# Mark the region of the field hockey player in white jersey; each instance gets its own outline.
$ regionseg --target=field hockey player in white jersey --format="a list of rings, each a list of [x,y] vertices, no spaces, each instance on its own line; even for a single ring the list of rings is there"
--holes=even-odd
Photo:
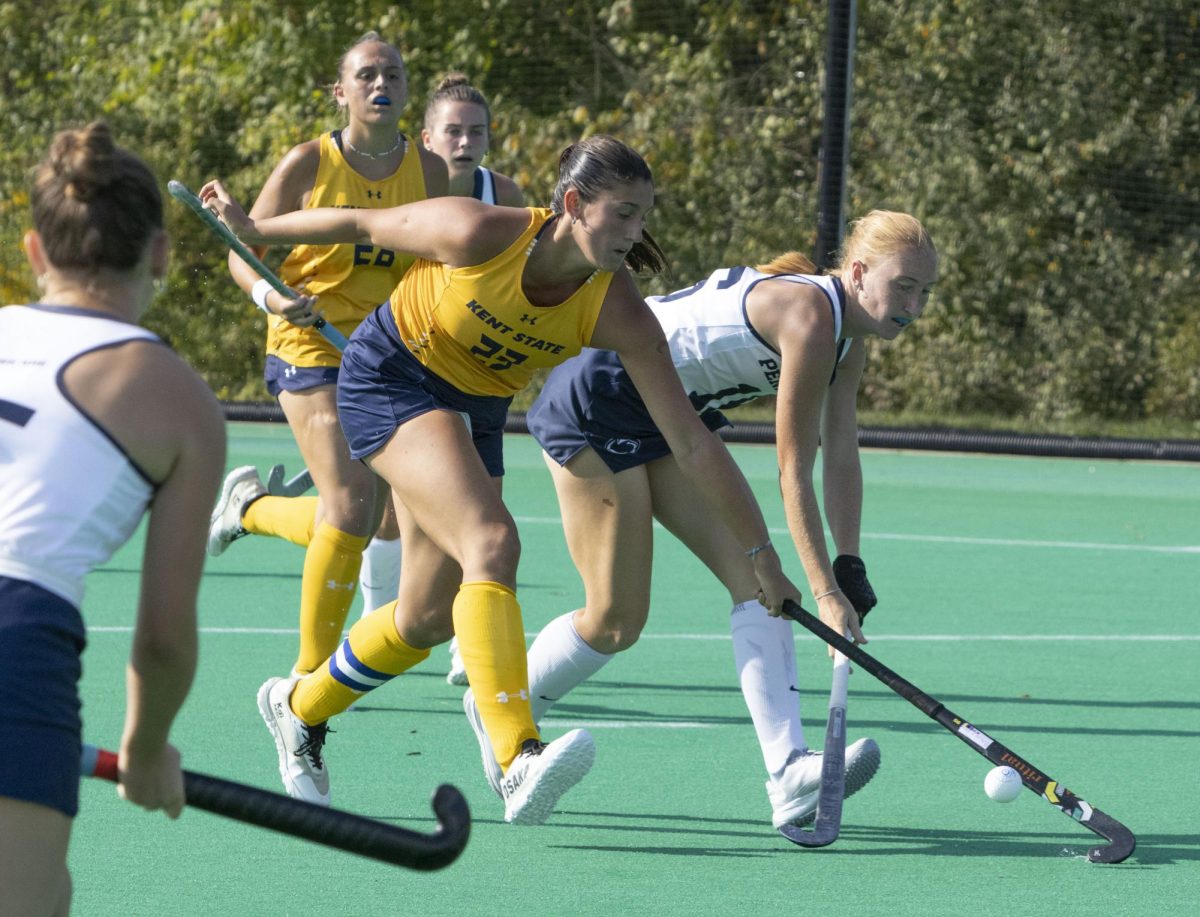
[[[862,643],[861,619],[877,602],[859,554],[862,479],[857,437],[856,394],[865,363],[864,337],[896,338],[922,312],[937,276],[938,258],[931,239],[917,220],[903,213],[873,211],[855,225],[836,271],[817,277],[810,260],[794,252],[763,266],[723,268],[691,287],[648,300],[665,333],[676,368],[695,410],[712,430],[728,424],[721,411],[763,396],[777,395],[775,422],[784,509],[791,535],[824,623]],[[649,614],[653,519],[679,538],[725,585],[732,601],[731,626],[736,667],[766,765],[774,826],[812,821],[820,779],[820,753],[808,750],[801,725],[792,626],[759,603],[752,557],[706,509],[699,488],[684,475],[614,353],[590,349],[553,370],[528,416],[530,430],[544,449],[560,502],[568,547],[585,583],[586,606],[555,619],[537,636],[529,652],[529,675],[535,723],[560,699],[638,639]],[[875,742],[864,738],[847,749],[847,796],[872,777],[881,759]],[[830,561],[813,474],[819,444],[822,455],[823,500],[837,557]],[[469,691],[464,705],[473,724],[478,720]],[[499,770],[484,758],[493,787]]]
[[[426,148],[441,157],[448,166],[450,195],[475,198],[485,203],[519,207],[524,205],[524,197],[519,187],[510,177],[481,166],[490,148],[491,138],[491,108],[483,93],[471,85],[465,74],[454,72],[443,78],[430,96],[425,112],[422,139]]]
[[[216,494],[225,458],[225,425],[216,400],[200,378],[153,334],[137,325],[167,271],[168,248],[158,181],[138,157],[115,145],[106,125],[96,122],[83,129],[60,132],[34,175],[31,196],[34,226],[23,242],[41,294],[39,302],[0,308],[0,651],[0,727],[7,744],[0,758],[0,916],[68,914],[72,893],[66,853],[78,804],[82,731],[78,686],[87,631],[81,614],[85,577],[130,538],[146,511],[150,510],[127,677],[125,725],[119,752],[119,794],[133,803],[177,818],[185,803],[180,755],[168,741],[170,727],[191,685],[197,654],[196,600],[205,550],[204,520]]]

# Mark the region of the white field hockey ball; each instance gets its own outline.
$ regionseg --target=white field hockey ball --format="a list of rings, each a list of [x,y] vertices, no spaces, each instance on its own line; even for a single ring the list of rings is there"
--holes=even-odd
[[[985,791],[990,799],[1001,802],[1010,802],[1016,799],[1020,793],[1023,784],[1019,774],[1013,768],[1006,766],[998,766],[989,771],[985,778],[984,785]]]

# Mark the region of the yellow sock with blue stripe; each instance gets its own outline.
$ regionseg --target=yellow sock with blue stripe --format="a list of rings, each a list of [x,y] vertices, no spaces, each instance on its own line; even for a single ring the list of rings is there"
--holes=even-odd
[[[356,590],[358,575],[367,538],[343,532],[323,521],[317,528],[306,553],[301,589],[300,628],[300,649],[294,669],[301,673],[311,672],[333,653],[342,639],[343,628]]]
[[[314,524],[318,497],[294,497],[264,496],[254,500],[247,508],[241,520],[242,527],[252,534],[278,537],[303,547],[308,547],[314,535]]]
[[[411,647],[397,633],[394,621],[396,602],[391,602],[359,620],[326,663],[299,681],[291,696],[292,711],[308,725],[318,724],[343,711],[363,695],[416,665],[430,655],[430,650]]]
[[[453,622],[459,650],[483,724],[491,741],[496,760],[506,769],[518,753],[524,740],[540,737],[532,719],[529,698],[526,647],[520,607],[513,591],[499,583],[485,582],[463,583],[453,605]]]

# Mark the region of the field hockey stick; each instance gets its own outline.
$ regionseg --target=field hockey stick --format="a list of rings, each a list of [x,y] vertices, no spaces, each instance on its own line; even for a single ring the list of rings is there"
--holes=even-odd
[[[1017,771],[1026,787],[1109,843],[1089,849],[1088,860],[1099,863],[1120,863],[1133,853],[1136,843],[1133,833],[1121,823],[1076,795],[984,732],[954,713],[793,602],[784,601],[783,612],[877,678],[995,765],[1007,765]]]
[[[786,824],[779,828],[780,833],[789,840],[803,847],[814,848],[826,846],[834,842],[839,836],[845,790],[845,761],[846,717],[849,665],[845,655],[837,651],[834,655],[832,683],[829,705],[829,714],[822,757],[822,767],[818,801],[813,831],[802,830],[798,825]]]
[[[176,179],[168,182],[168,190],[172,197],[184,204],[198,216],[203,223],[278,292],[289,299],[297,298],[295,292],[285,284],[223,223],[208,209],[193,192]],[[311,475],[306,469],[287,481],[283,480],[284,470],[283,465],[277,465],[272,468],[267,482],[268,493],[273,496],[295,497],[304,493],[314,485]],[[339,330],[321,318],[313,326],[332,344],[343,351],[348,341]]]
[[[290,299],[296,299],[296,293],[285,284],[213,213],[205,207],[198,197],[179,181],[170,180],[167,187],[170,195],[190,208],[212,232],[224,241],[229,248],[250,266],[280,294]],[[340,350],[345,350],[347,338],[335,327],[320,318],[313,325],[328,341]]]
[[[185,770],[183,770],[186,804],[219,815],[402,867],[425,871],[441,869],[454,861],[463,850],[469,838],[471,819],[466,801],[457,789],[447,784],[438,787],[432,799],[432,808],[438,820],[438,829],[430,834],[423,834],[337,809],[327,808],[248,785]],[[118,782],[117,754],[85,743],[80,763],[82,775]]]
[[[291,478],[285,480],[285,465],[277,464],[270,469],[266,482],[268,495],[275,496],[294,497],[302,495],[313,486],[313,481],[310,471],[304,469]]]

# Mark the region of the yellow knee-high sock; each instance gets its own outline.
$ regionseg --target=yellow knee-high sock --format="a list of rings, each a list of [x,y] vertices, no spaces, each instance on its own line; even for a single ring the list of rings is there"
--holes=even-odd
[[[253,501],[246,510],[241,521],[243,527],[252,534],[278,537],[307,548],[313,538],[317,501],[317,497],[293,497],[263,496]]]
[[[323,521],[317,528],[306,554],[301,589],[300,628],[300,649],[294,669],[301,673],[311,672],[330,656],[340,643],[349,608],[354,598],[363,550],[368,538],[346,534]]]
[[[493,582],[463,583],[453,605],[453,621],[459,649],[483,723],[491,741],[497,761],[506,769],[516,756],[525,740],[540,737],[530,712],[526,646],[520,607],[512,590]]]
[[[300,680],[292,693],[291,704],[293,712],[308,725],[318,724],[343,711],[359,697],[419,663],[430,655],[430,650],[412,648],[398,634],[394,623],[395,601],[358,620],[328,662]]]

